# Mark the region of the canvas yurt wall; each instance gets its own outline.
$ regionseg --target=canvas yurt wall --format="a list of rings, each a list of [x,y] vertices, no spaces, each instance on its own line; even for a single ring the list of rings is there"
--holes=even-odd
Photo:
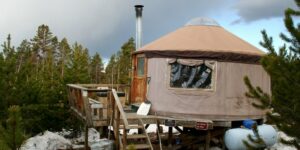
[[[243,80],[245,76],[249,77],[254,86],[260,86],[265,92],[270,92],[270,80],[268,75],[259,63],[260,58],[265,54],[255,47],[229,32],[212,20],[200,18],[189,22],[186,26],[180,28],[148,44],[141,48],[133,54],[134,62],[137,62],[137,58],[143,62],[144,68],[143,85],[145,96],[152,104],[152,113],[169,116],[184,117],[205,118],[215,120],[238,120],[248,118],[262,118],[265,113],[261,110],[254,108],[251,104],[251,100],[244,95],[247,89]],[[142,79],[138,78],[134,75],[133,83],[137,86],[142,84],[135,84]],[[134,68],[139,68],[136,70],[141,70],[141,65],[139,66],[135,63]],[[150,81],[146,89],[146,78]]]
[[[270,82],[269,77],[260,65],[226,62],[211,61],[215,63],[212,76],[212,87],[207,89],[181,88],[174,88],[170,87],[170,65],[167,58],[150,58],[148,61],[148,76],[152,78],[149,84],[148,98],[152,104],[152,112],[161,115],[184,117],[186,116],[198,118],[205,118],[217,120],[229,119],[236,120],[248,118],[260,118],[264,115],[263,111],[253,108],[250,100],[243,95],[247,90],[243,80],[243,76],[248,76],[254,85],[259,86],[265,91],[270,91]]]

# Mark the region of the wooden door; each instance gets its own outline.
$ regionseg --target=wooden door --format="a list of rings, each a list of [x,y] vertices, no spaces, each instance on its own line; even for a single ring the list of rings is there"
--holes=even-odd
[[[134,68],[133,72],[133,76],[131,97],[131,102],[134,103],[143,102],[145,99],[146,94],[146,90],[147,84],[146,85],[147,75],[147,60],[144,54],[136,54],[138,55],[134,55],[133,60]]]

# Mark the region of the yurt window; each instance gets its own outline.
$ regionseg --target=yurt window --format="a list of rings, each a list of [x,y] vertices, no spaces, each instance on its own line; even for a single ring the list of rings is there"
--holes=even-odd
[[[178,60],[173,60],[169,61],[170,67],[170,87],[175,88],[182,88],[211,89],[212,87],[212,76],[214,67],[214,63],[210,62],[211,63],[206,63],[205,61],[201,60],[194,60],[180,59],[176,59]]]
[[[137,76],[144,76],[144,68],[145,58],[143,57],[137,57]]]

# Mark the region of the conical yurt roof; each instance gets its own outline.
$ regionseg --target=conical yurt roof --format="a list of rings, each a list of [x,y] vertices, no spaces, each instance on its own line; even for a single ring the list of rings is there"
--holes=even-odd
[[[257,62],[264,53],[252,45],[231,33],[226,30],[217,24],[214,20],[210,19],[202,18],[197,18],[190,21],[185,26],[178,29],[138,49],[135,53],[144,53],[151,57],[194,57],[192,58],[200,57],[223,60],[235,61],[252,62]]]

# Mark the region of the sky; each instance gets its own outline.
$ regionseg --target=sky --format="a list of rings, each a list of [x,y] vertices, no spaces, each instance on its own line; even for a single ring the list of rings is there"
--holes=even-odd
[[[33,38],[39,25],[44,24],[48,25],[53,34],[57,36],[60,40],[65,37],[68,39],[71,44],[78,42],[88,49],[92,55],[97,52],[107,61],[112,54],[117,52],[123,44],[131,37],[135,37],[135,14],[134,5],[139,4],[144,5],[143,16],[143,44],[146,44],[158,38],[183,26],[190,20],[197,17],[207,17],[216,20],[222,27],[262,50],[264,50],[259,44],[262,38],[260,31],[266,29],[267,33],[274,38],[275,48],[283,44],[278,35],[282,32],[286,32],[283,22],[283,18],[284,10],[289,7],[296,8],[293,0],[195,0],[0,0],[0,43],[3,43],[9,33],[12,37],[12,43],[17,47],[23,39],[29,39]]]

